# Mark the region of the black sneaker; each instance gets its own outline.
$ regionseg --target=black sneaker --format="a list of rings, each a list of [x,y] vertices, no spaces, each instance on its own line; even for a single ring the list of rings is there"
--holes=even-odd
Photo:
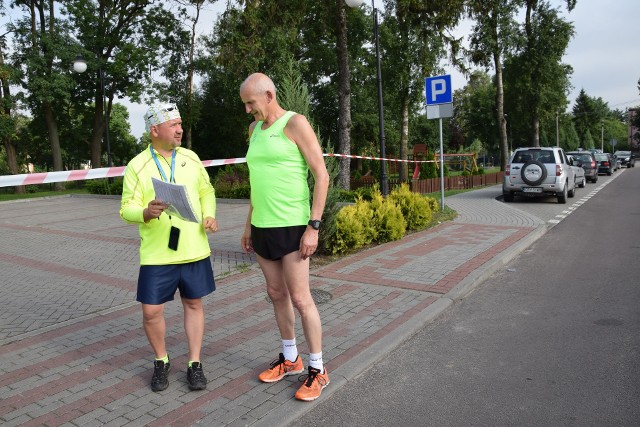
[[[202,390],[206,389],[207,384],[207,380],[202,369],[202,364],[199,362],[193,362],[191,367],[188,368],[187,373],[187,379],[190,390]]]
[[[171,367],[170,362],[165,363],[161,360],[154,360],[154,371],[151,382],[151,389],[155,392],[164,391],[168,386],[168,375],[170,371]]]

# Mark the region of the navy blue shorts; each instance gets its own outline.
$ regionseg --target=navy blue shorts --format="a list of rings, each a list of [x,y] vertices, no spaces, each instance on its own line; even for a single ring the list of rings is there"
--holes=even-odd
[[[158,305],[173,300],[176,290],[180,289],[180,296],[189,299],[199,299],[215,291],[215,282],[210,257],[199,261],[182,264],[156,265],[144,265],[140,267],[137,290],[137,301],[145,304]]]
[[[251,225],[251,238],[254,252],[263,258],[270,260],[278,260],[288,254],[299,250],[301,238],[307,227],[306,225],[285,227],[259,228]]]

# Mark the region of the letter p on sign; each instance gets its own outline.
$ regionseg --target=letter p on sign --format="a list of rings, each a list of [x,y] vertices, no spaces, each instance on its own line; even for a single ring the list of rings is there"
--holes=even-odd
[[[448,103],[452,102],[451,75],[444,75],[442,76],[430,77],[425,79],[426,99],[426,105],[434,105]]]

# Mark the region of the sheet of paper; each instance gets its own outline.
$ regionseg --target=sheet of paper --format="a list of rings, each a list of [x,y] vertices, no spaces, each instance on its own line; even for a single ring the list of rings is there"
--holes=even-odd
[[[170,206],[164,212],[170,215],[174,215],[184,220],[192,222],[201,223],[200,215],[196,215],[191,204],[187,194],[186,188],[184,185],[169,183],[152,177],[152,181],[157,199],[162,201]]]

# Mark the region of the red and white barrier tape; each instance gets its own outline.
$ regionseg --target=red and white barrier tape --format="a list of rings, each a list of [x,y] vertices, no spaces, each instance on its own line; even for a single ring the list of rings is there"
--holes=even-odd
[[[61,171],[26,174],[0,176],[0,187],[18,186],[82,180],[106,178],[123,176],[126,166],[118,166],[120,167],[100,168],[83,170]],[[234,159],[211,160],[201,161],[205,167],[216,166],[246,162],[246,158],[236,158]]]
[[[0,176],[0,187],[20,186],[27,185],[83,180],[117,177],[124,176],[125,166],[114,167],[76,170],[35,173],[29,174],[7,175]],[[341,157],[374,160],[381,160],[397,162],[414,163],[425,163],[436,162],[432,160],[423,161],[383,158],[340,154],[331,153],[323,155],[330,157]],[[219,166],[233,164],[246,163],[246,158],[228,158],[230,159],[208,160],[201,161],[204,167]]]
[[[333,157],[339,157],[352,158],[372,160],[381,160],[394,162],[415,163],[435,163],[435,160],[407,160],[401,159],[383,158],[366,156],[348,155],[342,154],[330,153],[328,154],[324,154],[324,156]]]

